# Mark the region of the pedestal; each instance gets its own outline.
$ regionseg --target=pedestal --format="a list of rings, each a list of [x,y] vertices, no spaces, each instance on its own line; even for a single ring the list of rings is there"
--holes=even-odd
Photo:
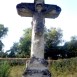
[[[23,75],[23,77],[51,77],[51,75],[48,69],[48,62],[44,59],[33,57],[32,56],[31,60],[28,60],[26,64],[26,69]]]

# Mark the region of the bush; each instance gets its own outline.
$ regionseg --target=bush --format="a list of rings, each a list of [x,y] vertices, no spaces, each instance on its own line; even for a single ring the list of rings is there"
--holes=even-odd
[[[53,61],[50,69],[53,74],[54,75],[56,75],[53,77],[57,76],[56,77],[59,75],[62,75],[67,76],[65,75],[77,73],[77,58],[70,58],[72,59],[67,59],[55,61]]]
[[[10,71],[10,64],[9,66],[8,62],[4,61],[1,61],[0,64],[0,77],[9,77]]]

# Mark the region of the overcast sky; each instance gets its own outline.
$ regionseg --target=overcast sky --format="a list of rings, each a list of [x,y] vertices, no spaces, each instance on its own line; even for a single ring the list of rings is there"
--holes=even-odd
[[[3,44],[4,42],[5,48],[3,49],[7,50],[12,46],[14,42],[18,42],[20,38],[23,34],[23,30],[32,26],[31,25],[32,18],[24,17],[22,17],[17,14],[16,7],[17,4],[23,2],[34,2],[34,0],[0,0],[0,24],[3,24],[6,28],[7,26],[9,30],[7,35],[3,40]],[[47,19],[46,18],[45,23],[46,21],[45,26],[48,28],[54,27],[58,28],[58,27],[62,29],[63,31],[63,39],[67,41],[70,40],[70,37],[76,35],[77,37],[77,0],[45,0],[45,3],[48,4],[55,4],[61,7],[62,10],[58,18],[54,19]]]

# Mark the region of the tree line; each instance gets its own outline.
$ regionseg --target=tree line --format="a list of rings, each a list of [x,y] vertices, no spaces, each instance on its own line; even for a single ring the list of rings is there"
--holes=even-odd
[[[2,40],[7,33],[8,32],[8,28],[6,26],[5,28],[3,24],[0,24],[0,57],[6,56],[6,52],[5,54],[3,51],[4,44],[3,44]]]
[[[77,37],[75,36],[72,37],[70,41],[65,42],[64,45],[60,45],[65,41],[62,39],[63,35],[62,30],[59,28],[55,28],[51,27],[53,28],[47,29],[45,28],[44,36],[45,42],[44,41],[45,49],[44,47],[45,54],[44,52],[46,60],[48,57],[49,57],[53,59],[63,58],[67,58],[76,57],[77,55]],[[11,57],[9,58],[18,57],[25,58],[26,57],[30,57],[31,45],[31,36],[32,32],[31,28],[25,29],[24,32],[23,36],[20,38],[19,42],[15,42],[11,48],[5,52],[1,51],[3,50],[3,44],[1,40],[2,40],[2,36],[3,37],[7,34],[8,30],[8,28],[6,28],[2,25],[0,25],[0,53],[1,53],[0,57]]]

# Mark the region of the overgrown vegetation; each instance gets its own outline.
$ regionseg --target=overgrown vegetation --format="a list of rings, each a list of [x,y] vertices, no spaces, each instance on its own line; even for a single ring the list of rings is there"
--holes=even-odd
[[[52,60],[50,63],[50,68],[49,68],[51,73],[53,77],[77,77],[77,58],[69,58],[71,59],[66,59]],[[10,67],[8,63],[9,62],[6,62],[0,61],[0,77],[17,77],[21,77],[23,72],[25,69],[25,65],[23,64],[22,66],[21,64],[21,60],[17,60],[13,60],[13,62],[11,59],[12,64],[11,65],[11,69],[9,69]],[[25,64],[25,61],[23,58],[22,61],[24,61]],[[19,63],[19,61],[20,61],[20,62]],[[10,76],[9,75],[10,73]]]
[[[1,61],[0,64],[0,77],[9,77],[10,70],[10,66],[8,62],[6,61]]]
[[[19,65],[17,66],[12,66],[10,73],[10,76],[8,77],[22,77],[22,75],[25,69],[25,65],[21,66],[23,65]]]
[[[53,77],[77,77],[77,58],[72,58],[70,59],[62,59],[56,60],[52,60],[50,63],[49,69]],[[22,77],[22,75],[24,71],[26,66],[25,65],[17,64],[19,65],[15,64],[8,66],[10,65],[6,62],[2,62],[1,60],[0,65],[0,77]],[[22,59],[22,62],[23,60],[25,64],[25,60]],[[19,59],[19,61],[20,61],[20,60]],[[11,68],[10,69],[10,67],[11,67]]]
[[[51,65],[50,70],[52,73],[53,77],[71,77],[69,76],[73,77],[77,77],[76,74],[77,76],[76,72],[77,74],[77,58],[70,58],[72,59],[67,59],[55,61],[53,61]]]

